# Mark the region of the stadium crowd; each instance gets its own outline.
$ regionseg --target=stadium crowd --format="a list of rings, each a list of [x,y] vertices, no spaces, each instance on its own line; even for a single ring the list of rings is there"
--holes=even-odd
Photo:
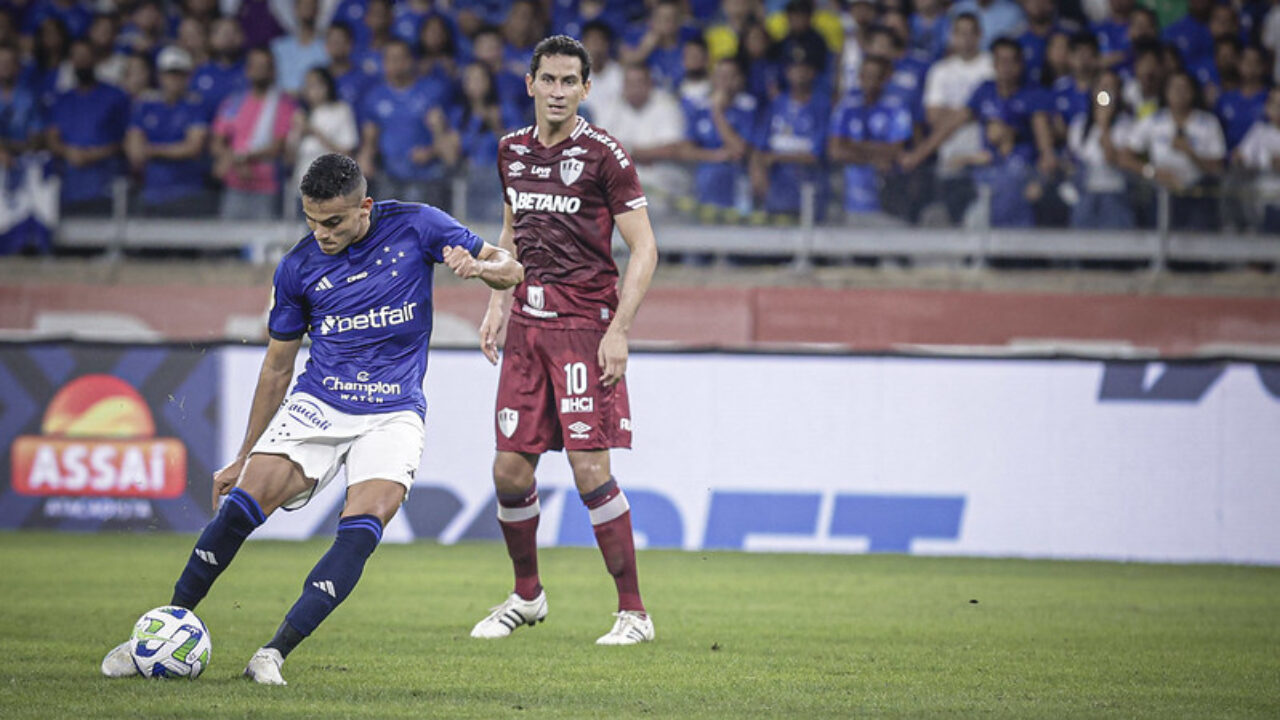
[[[1175,229],[1245,228],[1280,233],[1280,76],[1280,2],[1192,0],[882,0],[473,0],[96,0],[4,0],[0,7],[0,157],[9,189],[30,176],[33,164],[60,178],[62,214],[108,214],[116,177],[130,178],[130,212],[150,216],[216,215],[228,219],[270,219],[288,211],[302,169],[325,151],[352,153],[375,184],[375,195],[455,207],[454,191],[465,187],[468,219],[500,219],[501,195],[495,164],[498,137],[532,119],[523,79],[536,41],[555,32],[581,38],[594,60],[586,114],[628,147],[656,206],[702,220],[763,222],[797,216],[811,188],[817,220],[867,226],[985,223],[998,227],[1154,227],[1161,190],[1170,196],[1168,224]]]

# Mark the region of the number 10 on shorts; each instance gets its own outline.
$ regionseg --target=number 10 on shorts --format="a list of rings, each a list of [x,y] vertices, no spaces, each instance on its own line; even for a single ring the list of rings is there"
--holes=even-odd
[[[566,395],[575,396],[586,394],[588,388],[588,368],[584,362],[572,362],[564,365]],[[594,397],[562,397],[560,410],[562,414],[575,413],[588,413],[594,411]]]

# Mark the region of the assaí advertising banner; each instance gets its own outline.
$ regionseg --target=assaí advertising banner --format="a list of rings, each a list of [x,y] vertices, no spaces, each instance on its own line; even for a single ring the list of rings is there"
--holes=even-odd
[[[51,527],[69,529],[145,529],[198,530],[208,518],[208,500],[218,415],[216,353],[195,349],[47,343],[30,345],[0,345],[0,440],[4,447],[8,486],[0,500],[0,527]]]

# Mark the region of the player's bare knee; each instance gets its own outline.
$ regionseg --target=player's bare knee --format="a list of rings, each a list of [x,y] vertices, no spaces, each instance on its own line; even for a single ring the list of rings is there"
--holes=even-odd
[[[501,494],[513,494],[524,493],[533,485],[537,460],[536,456],[530,457],[520,453],[499,452],[494,462],[493,475],[496,490]]]
[[[569,453],[569,460],[574,476],[576,486],[581,493],[586,493],[596,489],[608,482],[611,476],[611,466],[608,451],[580,451]]]
[[[256,500],[264,514],[269,515],[291,498],[306,490],[315,481],[306,478],[299,466],[289,458],[279,455],[255,453],[249,457],[239,482],[238,487]]]

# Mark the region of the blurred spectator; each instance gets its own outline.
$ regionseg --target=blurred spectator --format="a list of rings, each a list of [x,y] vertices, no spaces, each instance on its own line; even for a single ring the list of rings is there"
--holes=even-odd
[[[1187,12],[1185,16],[1165,27],[1163,34],[1164,41],[1176,47],[1186,67],[1193,67],[1202,60],[1212,58],[1214,38],[1208,26],[1213,0],[1186,0]]]
[[[417,79],[414,72],[414,60],[409,44],[393,39],[385,48],[383,60],[385,80],[368,91],[361,114],[362,132],[361,165],[366,175],[377,180],[380,196],[411,202],[425,202],[445,209],[449,208],[449,186],[445,167],[434,139],[438,131],[447,125],[439,108],[442,99],[437,85]]]
[[[1088,114],[1093,103],[1094,86],[1097,81],[1101,67],[1098,42],[1094,36],[1087,34],[1079,34],[1071,39],[1070,67],[1071,71],[1069,75],[1059,78],[1052,87],[1053,101],[1053,119],[1055,135],[1065,138],[1067,129],[1078,117]]]
[[[418,44],[419,55],[418,74],[452,86],[457,75],[457,45],[450,24],[443,14],[430,14],[422,22],[415,40]]]
[[[121,89],[97,81],[92,50],[87,40],[76,40],[71,43],[70,53],[76,84],[75,88],[58,94],[51,111],[47,140],[50,150],[63,163],[61,196],[63,212],[67,214],[110,214],[112,181],[120,171],[120,152],[129,115],[129,98]]]
[[[739,49],[739,42],[741,35],[748,25],[761,22],[762,18],[757,15],[757,3],[753,0],[724,0],[720,7],[720,13],[716,20],[707,27],[704,34],[711,62],[717,62],[722,59],[737,57]]]
[[[467,184],[467,219],[494,222],[502,220],[503,207],[501,182],[494,171],[497,162],[498,140],[507,130],[519,126],[522,121],[519,109],[500,102],[493,75],[488,68],[478,63],[471,63],[462,70],[462,101],[453,110],[451,121],[458,134],[462,168]]]
[[[659,0],[650,12],[647,23],[625,39],[620,54],[621,61],[624,65],[645,64],[650,68],[654,83],[661,88],[674,91],[681,79],[683,59],[682,50],[684,36],[682,32],[683,8],[680,0]]]
[[[56,20],[66,31],[69,39],[77,39],[83,37],[87,32],[93,17],[92,12],[83,4],[75,0],[46,0],[42,2],[36,1],[25,3],[26,11],[21,28],[22,34],[31,35],[40,32],[45,22],[50,19]],[[18,7],[24,7],[22,3],[14,3]]]
[[[289,96],[275,87],[275,68],[272,54],[266,48],[253,48],[246,54],[245,71],[248,89],[229,96],[220,107],[212,128],[213,174],[224,183],[219,216],[225,219],[263,220],[278,216],[280,184],[279,167],[296,105]]]
[[[221,7],[224,14],[233,17],[238,23],[243,34],[245,46],[250,49],[259,48],[269,48],[273,40],[285,35],[288,22],[284,19],[291,13],[292,7],[288,0],[222,0]]]
[[[101,14],[94,17],[86,34],[95,59],[95,71],[99,80],[105,83],[119,86],[123,79],[126,56],[116,50],[116,23],[113,15]]]
[[[1271,82],[1280,84],[1280,2],[1274,2],[1265,17],[1259,36],[1260,43],[1272,54],[1273,64],[1271,70]]]
[[[1248,46],[1243,49],[1238,66],[1239,82],[1236,88],[1222,92],[1215,106],[1215,112],[1223,126],[1227,148],[1229,152],[1235,149],[1255,122],[1263,118],[1265,106],[1268,99],[1268,86],[1266,79],[1268,64],[1264,49],[1255,46]]]
[[[946,2],[942,0],[917,0],[913,5],[915,10],[910,17],[910,50],[922,53],[931,60],[935,61],[942,58],[946,53],[949,39],[949,23],[946,11]]]
[[[1209,18],[1207,25],[1212,38],[1216,39],[1227,36],[1237,39],[1242,46],[1250,42],[1247,36],[1242,35],[1240,19],[1235,7],[1229,4],[1215,4],[1211,6]]]
[[[1131,60],[1132,47],[1129,28],[1136,0],[1108,0],[1109,13],[1105,19],[1095,23],[1091,29],[1098,39],[1104,65],[1109,68],[1119,68]]]
[[[180,0],[182,17],[189,17],[201,21],[206,27],[211,26],[212,22],[221,16],[219,0]],[[193,54],[193,60],[198,68],[198,60]]]
[[[682,72],[677,94],[680,99],[691,98],[700,98],[705,99],[711,91],[711,84],[709,66],[709,55],[705,41],[700,37],[695,37],[685,41],[683,51],[683,63]]]
[[[429,16],[436,15],[442,18],[447,16],[434,12],[433,0],[407,0],[396,3],[393,14],[392,31],[394,36],[412,44],[417,43],[421,44],[421,36],[423,25]],[[448,35],[452,35],[457,31],[450,23],[446,22]]]
[[[870,29],[879,23],[880,9],[879,3],[873,0],[855,0],[850,3],[845,21],[846,25],[840,56],[837,81],[841,92],[857,86],[859,69]]]
[[[1055,33],[1074,33],[1076,28],[1064,26],[1059,20],[1053,0],[1023,0],[1023,6],[1026,16],[1026,28],[1017,38],[1023,50],[1028,78],[1033,84],[1046,85],[1042,73],[1050,37]]]
[[[1078,198],[1071,215],[1071,226],[1080,229],[1129,229],[1136,225],[1125,173],[1120,166],[1120,152],[1126,145],[1135,120],[1122,99],[1120,78],[1113,72],[1107,72],[1099,77],[1091,97],[1090,110],[1074,118],[1068,131],[1068,149],[1077,168],[1076,179]]]
[[[391,0],[368,0],[363,17],[363,22],[352,27],[356,47],[358,51],[372,52],[382,55],[384,51],[395,38],[391,30],[394,16],[393,4]]]
[[[751,24],[744,32],[740,46],[739,62],[745,72],[748,92],[755,96],[762,106],[768,106],[781,92],[783,70],[782,61],[763,24]]]
[[[545,36],[545,22],[540,5],[532,0],[514,0],[510,5],[501,27],[502,38],[505,44],[504,51],[504,63],[510,71],[522,76],[529,71],[535,45]]]
[[[981,50],[981,29],[976,15],[967,12],[956,17],[951,24],[950,40],[951,54],[933,65],[927,75],[923,100],[927,124],[931,129],[931,134],[915,148],[904,155],[901,162],[905,170],[911,171],[925,163],[937,152],[938,197],[943,202],[953,223],[959,222],[974,195],[970,178],[956,160],[979,153],[982,145],[979,127],[968,110],[968,101],[977,87],[995,76],[991,55]]]
[[[162,49],[157,60],[160,91],[135,101],[125,141],[125,151],[134,171],[141,174],[142,182],[139,197],[142,212],[147,215],[165,216],[182,215],[212,215],[216,208],[215,198],[206,185],[208,127],[201,99],[188,88],[194,63],[187,52],[179,47],[172,46]]]
[[[621,102],[623,71],[621,64],[614,60],[612,55],[614,40],[613,30],[604,22],[594,21],[586,24],[582,31],[582,42],[589,55],[591,63],[591,71],[590,75],[591,87],[583,106],[594,118],[594,107]]]
[[[820,219],[824,217],[827,191],[825,170],[822,159],[826,145],[830,106],[828,98],[813,91],[821,58],[809,55],[802,46],[797,46],[786,67],[787,93],[776,98],[769,107],[765,118],[766,136],[764,151],[753,155],[751,178],[753,193],[767,212],[794,215],[802,211],[802,186],[809,185],[815,189],[815,216]]]
[[[19,83],[20,71],[20,61],[17,49],[10,45],[0,45],[0,167],[9,169],[17,156],[38,145],[38,135],[42,130],[42,121],[38,98],[31,90]]]
[[[1037,168],[1046,176],[1054,171],[1056,163],[1049,115],[1050,101],[1045,91],[1025,82],[1020,47],[1013,39],[1001,38],[992,45],[995,78],[980,85],[969,100],[968,110],[981,126],[984,149],[975,156],[957,159],[963,164],[972,166],[975,182],[990,188],[991,195],[989,223],[994,227],[1027,227],[1033,224],[1032,203],[1038,199],[1042,187],[1035,176]]]
[[[1025,22],[1025,15],[1021,7],[1012,0],[959,0],[952,4],[949,12],[952,18],[964,13],[972,13],[978,16],[983,33],[982,44],[983,49],[991,49],[995,39],[1018,35]]]
[[[847,222],[860,225],[901,224],[885,213],[881,200],[882,184],[892,176],[908,141],[912,138],[913,122],[910,108],[897,98],[886,97],[885,90],[892,71],[891,60],[871,53],[864,58],[860,68],[859,88],[849,93],[834,111],[827,148],[827,157],[831,163],[844,165],[844,210]]]
[[[1133,65],[1133,75],[1125,81],[1123,96],[1126,104],[1139,120],[1154,114],[1162,103],[1164,76],[1162,57],[1162,46],[1157,43],[1135,45],[1135,57]]]
[[[277,70],[278,86],[281,90],[296,95],[301,89],[306,74],[311,68],[324,66],[328,61],[324,42],[317,29],[318,0],[295,0],[293,32],[271,40],[270,47]]]
[[[1270,234],[1280,233],[1280,89],[1273,89],[1268,93],[1263,117],[1249,129],[1233,156],[1237,165],[1255,173],[1254,190],[1263,231]]]
[[[1215,38],[1212,56],[1208,61],[1203,61],[1187,68],[1200,85],[1206,107],[1215,108],[1223,91],[1239,88],[1239,70],[1240,58],[1243,47],[1236,35],[1223,35]]]
[[[526,88],[525,77],[529,70],[528,66],[514,70],[507,64],[502,36],[497,28],[492,26],[484,26],[473,36],[472,43],[474,60],[486,66],[494,76],[500,101],[520,108],[523,114],[528,115],[532,110],[532,100],[529,96]],[[591,76],[594,84],[594,68]]]
[[[286,144],[286,156],[293,165],[294,171],[289,191],[295,191],[313,160],[328,153],[352,154],[358,145],[359,133],[355,115],[351,106],[339,97],[335,80],[325,68],[315,67],[305,73],[299,107],[294,114]]]
[[[212,118],[224,100],[233,93],[243,90],[245,86],[245,66],[242,58],[243,48],[243,37],[238,22],[229,18],[221,18],[211,25],[210,44],[211,55],[207,62],[197,66],[192,78],[192,89],[201,95],[208,117]]]
[[[902,101],[914,116],[923,116],[923,90],[929,65],[917,58],[906,55],[906,46],[904,38],[894,29],[884,25],[872,27],[868,34],[867,53],[889,61],[891,68],[891,75],[886,81],[884,91]],[[884,17],[891,16],[887,12]]]
[[[373,85],[377,84],[381,61],[372,59],[367,62],[359,63],[353,54],[354,50],[351,31],[346,24],[335,24],[330,26],[326,32],[326,51],[329,58],[328,72],[335,81],[339,97],[354,108],[359,121],[365,94]]]
[[[131,101],[135,101],[155,89],[154,75],[151,62],[146,54],[138,53],[130,53],[125,59],[124,69],[120,87],[130,97]]]
[[[672,93],[655,85],[650,67],[644,63],[628,66],[624,74],[623,101],[614,105],[596,107],[597,124],[606,130],[626,148],[632,157],[640,180],[648,191],[677,196],[683,192],[688,183],[683,172],[672,164],[679,156],[680,144],[685,138],[685,119],[679,103]]]
[[[22,84],[35,92],[43,108],[51,107],[57,93],[72,89],[75,85],[75,79],[68,59],[70,44],[70,37],[65,25],[55,17],[48,17],[41,23],[33,45],[33,63],[24,69]]]
[[[712,76],[710,93],[704,97],[686,97],[683,101],[686,135],[681,151],[682,160],[696,164],[694,183],[697,203],[723,208],[737,207],[741,211],[748,211],[750,203],[747,185],[746,162],[754,146],[760,145],[760,106],[755,97],[745,91],[745,79],[735,59],[727,58],[717,62]]]
[[[788,0],[785,6],[786,32],[779,41],[779,53],[781,57],[788,58],[793,57],[796,52],[803,52],[806,56],[815,59],[818,76],[816,80],[819,90],[825,90],[828,94],[832,91],[831,77],[829,73],[831,49],[823,37],[814,26],[814,14],[816,9],[814,0]]]
[[[179,22],[176,33],[176,45],[186,51],[192,59],[193,67],[199,67],[209,60],[210,55],[209,42],[209,24],[204,20],[193,15],[183,16]]]
[[[128,16],[128,21],[120,28],[117,43],[128,52],[143,54],[153,60],[168,36],[169,26],[164,7],[159,0],[143,0],[136,5]]]
[[[1164,89],[1165,108],[1137,122],[1129,138],[1128,151],[1123,154],[1124,167],[1167,190],[1174,196],[1170,206],[1170,228],[1209,230],[1218,226],[1218,201],[1212,196],[1213,182],[1222,172],[1226,151],[1223,133],[1216,118],[1201,108],[1198,85],[1187,72],[1179,71],[1166,78]]]

